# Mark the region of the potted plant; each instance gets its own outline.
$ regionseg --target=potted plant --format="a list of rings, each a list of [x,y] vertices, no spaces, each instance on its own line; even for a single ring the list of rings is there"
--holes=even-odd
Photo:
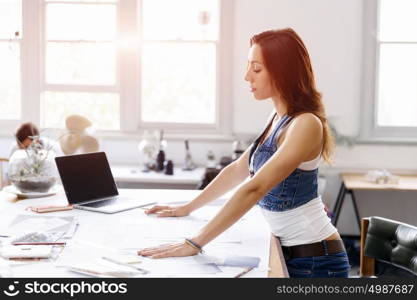
[[[45,140],[39,139],[39,136],[31,136],[32,143],[27,148],[16,150],[10,158],[8,175],[11,182],[15,187],[23,193],[46,193],[54,186],[57,180],[57,172],[54,159],[56,155],[52,149],[52,146]]]

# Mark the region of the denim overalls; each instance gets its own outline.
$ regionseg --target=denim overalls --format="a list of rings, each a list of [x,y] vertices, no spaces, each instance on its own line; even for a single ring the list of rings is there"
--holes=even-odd
[[[284,180],[271,189],[257,204],[263,208],[272,211],[284,211],[298,207],[318,197],[318,185],[317,181],[318,175],[318,169],[310,171],[301,170],[297,168]],[[284,115],[276,125],[272,132],[269,136],[262,144],[258,146],[261,136],[254,142],[250,154],[250,173],[252,177],[269,159],[276,152],[277,148],[276,140],[281,131],[288,125],[292,118],[286,115]]]
[[[264,209],[277,212],[281,212],[296,208],[318,197],[318,169],[308,171],[297,168],[284,180],[271,189],[257,204]],[[286,259],[286,264],[290,277],[347,277],[350,267],[347,255],[345,251],[339,253],[322,256],[298,258]],[[282,131],[293,118],[285,114],[277,124],[269,136],[259,145],[260,140],[264,133],[259,136],[252,145],[249,158],[249,169],[251,177],[272,157],[277,150],[277,139]]]

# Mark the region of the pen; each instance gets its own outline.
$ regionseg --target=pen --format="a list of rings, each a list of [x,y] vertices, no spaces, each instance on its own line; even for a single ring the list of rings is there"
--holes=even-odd
[[[129,267],[139,271],[145,274],[149,273],[149,271],[142,268],[137,267],[132,265],[115,260],[111,258],[106,257],[102,257],[102,259],[113,263],[127,267]]]
[[[235,276],[235,278],[239,278],[251,271],[251,270],[255,268],[253,267],[248,267],[246,268],[241,272]]]
[[[18,246],[19,245],[66,245],[66,242],[19,242],[21,243],[17,242],[16,243],[12,243],[12,245]]]

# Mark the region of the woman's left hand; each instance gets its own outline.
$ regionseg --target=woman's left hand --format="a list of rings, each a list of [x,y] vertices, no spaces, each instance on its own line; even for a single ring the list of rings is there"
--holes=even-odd
[[[148,256],[152,258],[156,258],[177,257],[192,256],[198,254],[199,250],[194,248],[183,241],[182,243],[178,243],[161,245],[156,247],[146,248],[138,251],[138,255],[144,256]]]

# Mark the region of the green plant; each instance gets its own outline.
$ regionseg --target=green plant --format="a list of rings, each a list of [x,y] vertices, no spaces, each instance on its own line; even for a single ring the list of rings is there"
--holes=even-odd
[[[350,148],[354,146],[357,140],[357,136],[350,136],[344,135],[339,133],[335,126],[329,120],[329,126],[331,131],[334,138],[335,143],[338,145],[344,145],[349,147]]]

